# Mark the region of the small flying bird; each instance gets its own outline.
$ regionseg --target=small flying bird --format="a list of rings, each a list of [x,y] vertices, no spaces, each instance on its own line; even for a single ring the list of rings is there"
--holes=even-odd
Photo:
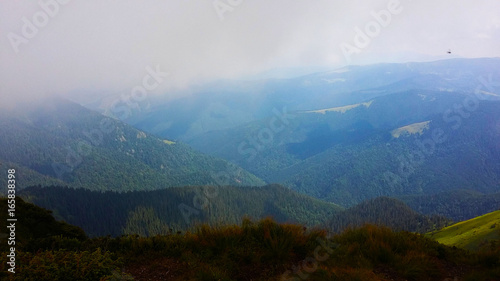
[[[449,54],[451,54],[451,50],[450,49],[446,52]]]

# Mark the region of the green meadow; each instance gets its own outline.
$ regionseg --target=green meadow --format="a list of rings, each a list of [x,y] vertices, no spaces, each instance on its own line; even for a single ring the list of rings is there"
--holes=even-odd
[[[482,245],[487,243],[488,241],[500,239],[500,210],[468,220],[460,222],[447,227],[435,232],[429,233],[428,236],[443,244],[471,250],[478,250]]]

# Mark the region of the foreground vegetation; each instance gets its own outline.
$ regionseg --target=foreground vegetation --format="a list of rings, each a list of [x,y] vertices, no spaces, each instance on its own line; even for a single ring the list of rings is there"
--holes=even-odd
[[[216,280],[440,280],[457,277],[461,280],[500,280],[500,244],[492,244],[478,253],[443,245],[422,235],[406,232],[394,232],[388,228],[369,225],[347,230],[341,234],[331,237],[322,229],[307,229],[297,224],[280,224],[270,219],[255,221],[243,219],[241,225],[213,227],[202,225],[192,232],[150,237],[131,235],[114,238],[104,237],[89,239],[65,224],[57,232],[47,229],[35,233],[36,225],[19,229],[18,236],[19,245],[16,255],[16,274],[7,273],[6,243],[1,243],[0,278],[4,280]],[[20,203],[18,207],[24,210],[23,220],[49,212],[28,203]],[[46,225],[53,226],[62,225],[45,216]]]

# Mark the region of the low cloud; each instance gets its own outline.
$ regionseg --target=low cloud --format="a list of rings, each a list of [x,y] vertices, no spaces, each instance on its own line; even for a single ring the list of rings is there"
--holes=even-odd
[[[141,84],[147,68],[159,66],[161,70],[170,74],[167,80],[154,90],[152,94],[174,95],[175,89],[187,87],[192,84],[219,78],[239,78],[249,76],[272,69],[292,67],[338,67],[347,64],[339,45],[353,41],[356,27],[362,28],[373,19],[372,13],[385,9],[391,1],[329,1],[325,0],[307,1],[222,0],[144,1],[90,0],[42,0],[38,1],[1,1],[0,6],[0,93],[4,104],[12,100],[30,100],[49,95],[74,96],[91,100],[100,96],[121,93]],[[401,1],[402,13],[393,16],[391,22],[349,63],[360,64],[382,61],[415,60],[444,55],[448,48],[461,57],[485,57],[500,56],[500,14],[500,1]]]

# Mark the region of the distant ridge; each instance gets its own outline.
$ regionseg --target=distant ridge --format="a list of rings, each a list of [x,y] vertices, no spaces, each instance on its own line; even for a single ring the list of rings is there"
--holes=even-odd
[[[433,229],[438,229],[450,223],[450,220],[442,216],[435,216],[429,217],[416,212],[403,202],[394,198],[382,197],[377,198],[365,201],[344,211],[335,214],[327,224],[328,228],[335,233],[339,233],[348,228],[354,228],[362,226],[366,224],[374,224],[388,227],[394,230],[402,230],[423,233]]]

